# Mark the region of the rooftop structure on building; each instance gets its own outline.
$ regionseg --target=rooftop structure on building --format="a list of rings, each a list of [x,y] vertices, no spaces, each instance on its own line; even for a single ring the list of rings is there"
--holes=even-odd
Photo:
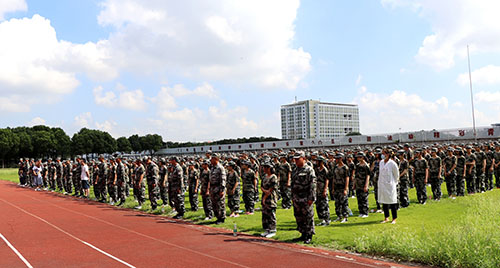
[[[288,139],[292,140],[299,139],[315,139],[332,138],[344,136],[349,133],[356,132],[360,132],[359,119],[359,109],[357,105],[353,104],[347,104],[323,102],[316,100],[305,100],[281,106],[281,119],[282,139]]]

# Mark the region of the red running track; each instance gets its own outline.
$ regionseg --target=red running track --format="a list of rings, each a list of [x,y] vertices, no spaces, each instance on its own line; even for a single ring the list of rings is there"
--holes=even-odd
[[[407,267],[400,264],[390,263],[337,252],[317,249],[244,235],[233,237],[231,232],[211,227],[195,225],[161,216],[150,215],[137,211],[117,208],[102,204],[46,192],[36,192],[31,189],[22,188],[13,183],[0,180],[0,232],[29,264],[25,263],[4,240],[0,239],[0,267],[67,267],[260,267]]]

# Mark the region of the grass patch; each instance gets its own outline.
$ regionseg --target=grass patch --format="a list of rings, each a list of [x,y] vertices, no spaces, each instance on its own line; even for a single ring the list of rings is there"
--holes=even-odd
[[[313,239],[312,246],[334,249],[354,251],[374,255],[390,257],[396,260],[418,262],[430,265],[449,267],[500,267],[500,233],[498,229],[500,225],[500,197],[498,189],[486,193],[463,197],[452,200],[445,194],[440,202],[429,200],[426,205],[416,205],[417,201],[415,189],[409,190],[411,203],[410,207],[399,210],[397,225],[378,224],[383,218],[383,214],[372,214],[367,218],[358,218],[357,200],[349,198],[349,205],[354,214],[346,224],[334,223],[326,227],[316,227],[316,234]],[[258,235],[263,231],[261,223],[261,212],[257,210],[253,216],[242,215],[238,218],[226,218],[226,222],[218,227],[229,229],[233,229],[233,224],[237,224],[238,231],[253,235]],[[296,224],[292,209],[287,210],[277,209],[278,231],[274,239],[289,242],[300,235],[296,230]],[[185,204],[186,209],[185,218],[197,224],[212,225],[212,222],[204,222],[204,215],[200,199],[200,209],[195,212],[190,210],[189,202],[186,195]],[[17,169],[0,169],[0,179],[18,182]],[[171,210],[168,206],[162,211],[161,206],[152,212],[148,200],[140,210],[156,214],[170,215]],[[133,196],[129,196],[123,206],[130,209],[136,206]],[[374,195],[371,191],[369,200],[371,209],[375,207]],[[330,200],[330,214],[335,218],[334,202]],[[446,193],[445,186],[443,182],[443,193]],[[432,194],[429,186],[428,195]],[[315,217],[315,223],[320,221]],[[244,208],[242,201],[240,207]]]

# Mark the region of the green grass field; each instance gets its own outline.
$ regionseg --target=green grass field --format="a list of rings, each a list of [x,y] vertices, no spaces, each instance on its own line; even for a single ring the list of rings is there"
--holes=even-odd
[[[415,189],[410,190],[411,207],[398,210],[398,223],[395,225],[378,223],[383,219],[383,214],[372,214],[367,218],[358,218],[357,200],[349,198],[349,205],[354,214],[346,224],[333,223],[329,226],[323,227],[316,227],[316,234],[313,239],[312,246],[363,253],[372,255],[389,257],[399,261],[408,261],[444,267],[500,267],[500,191],[496,189],[486,193],[463,197],[452,200],[447,197],[445,187],[443,182],[443,191],[444,197],[439,203],[431,200],[425,205],[417,205]],[[226,218],[226,222],[218,227],[231,229],[235,223],[239,231],[253,235],[258,235],[263,232],[261,224],[261,213],[257,211],[253,216],[242,215],[238,218]],[[278,232],[274,239],[289,242],[301,235],[295,230],[296,225],[292,210],[277,209]],[[195,212],[189,211],[190,207],[187,197],[185,219],[198,224],[212,224],[203,221],[204,217],[200,202],[200,209]],[[0,169],[0,179],[17,182],[17,171],[13,169]],[[132,208],[137,205],[131,195],[123,207]],[[171,211],[168,207],[163,213],[159,207],[151,213],[169,215]],[[374,195],[370,193],[370,209],[375,207]],[[334,203],[330,200],[330,212],[335,219]],[[149,201],[142,207],[143,211],[150,211]],[[428,196],[432,192],[428,187]],[[239,207],[244,208],[243,203]]]

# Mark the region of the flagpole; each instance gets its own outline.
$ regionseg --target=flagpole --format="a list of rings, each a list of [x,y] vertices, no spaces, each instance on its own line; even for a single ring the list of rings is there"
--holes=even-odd
[[[475,123],[475,115],[474,106],[473,95],[472,82],[471,73],[470,60],[469,49],[469,45],[467,45],[468,64],[469,71],[470,89],[471,102],[472,110],[473,128],[473,133],[475,141],[477,138],[476,128]]]

